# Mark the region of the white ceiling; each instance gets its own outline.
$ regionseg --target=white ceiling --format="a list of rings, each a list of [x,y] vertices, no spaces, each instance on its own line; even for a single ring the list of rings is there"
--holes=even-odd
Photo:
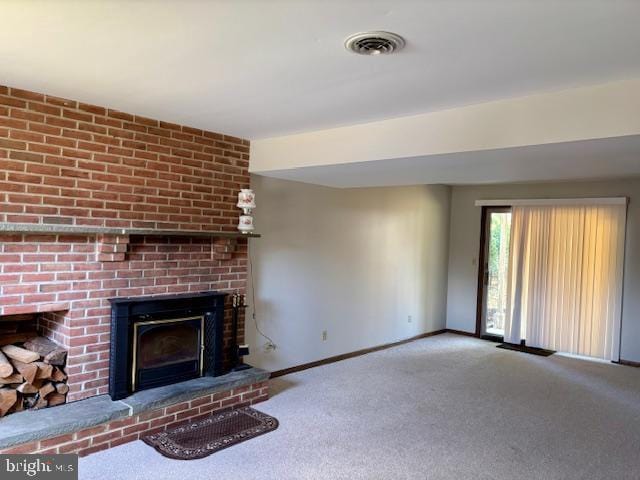
[[[532,93],[603,82],[640,75],[640,27],[640,0],[501,0],[438,1],[376,0],[236,0],[220,1],[165,0],[145,1],[119,0],[51,1],[4,0],[0,2],[0,83],[94,103],[146,116],[250,138],[259,138],[394,117]],[[345,52],[341,42],[352,32],[384,28],[406,36],[407,48],[395,56],[362,57]]]
[[[579,179],[597,179],[640,176],[640,134],[622,137],[501,149],[362,162],[264,172],[262,175],[289,180],[341,188],[353,187],[414,185],[421,184],[468,184],[574,180]]]

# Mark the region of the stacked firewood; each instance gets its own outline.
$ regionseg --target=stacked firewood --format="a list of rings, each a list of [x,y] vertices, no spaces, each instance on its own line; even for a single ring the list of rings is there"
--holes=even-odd
[[[64,369],[67,352],[49,339],[37,336],[29,339],[22,344],[11,344],[0,347],[0,418],[8,413],[31,409],[37,409],[65,403],[69,388],[66,382],[67,378]]]

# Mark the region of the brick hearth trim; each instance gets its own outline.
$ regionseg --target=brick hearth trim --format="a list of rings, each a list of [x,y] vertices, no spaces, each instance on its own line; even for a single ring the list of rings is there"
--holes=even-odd
[[[0,451],[3,454],[30,454],[34,453],[51,454],[73,453],[84,456],[139,439],[144,436],[173,428],[181,424],[200,419],[214,412],[248,406],[267,400],[269,396],[269,388],[267,380],[240,387],[199,397],[191,400],[152,410],[132,416],[115,420],[75,432],[11,447]]]

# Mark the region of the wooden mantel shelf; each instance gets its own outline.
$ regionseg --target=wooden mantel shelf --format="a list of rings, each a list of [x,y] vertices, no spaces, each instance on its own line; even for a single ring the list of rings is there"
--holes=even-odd
[[[0,223],[0,233],[21,233],[44,234],[81,234],[128,235],[144,235],[185,237],[232,238],[236,239],[241,238],[258,238],[262,235],[255,233],[227,232],[220,231],[216,232],[200,231],[180,230],[143,229],[99,227],[67,225],[47,224]]]

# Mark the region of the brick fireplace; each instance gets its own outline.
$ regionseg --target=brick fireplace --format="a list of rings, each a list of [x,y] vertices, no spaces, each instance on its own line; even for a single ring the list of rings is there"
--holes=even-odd
[[[247,238],[234,238],[239,211],[235,206],[239,189],[248,186],[249,141],[238,138],[147,118],[53,96],[0,86],[0,223],[5,231],[0,233],[0,321],[20,321],[26,313],[40,333],[68,349],[67,368],[69,389],[67,402],[108,393],[111,298],[214,291],[227,292],[244,291],[247,271]],[[230,362],[231,316],[227,307],[224,323],[223,358]],[[241,315],[239,341],[243,340],[243,319]]]

